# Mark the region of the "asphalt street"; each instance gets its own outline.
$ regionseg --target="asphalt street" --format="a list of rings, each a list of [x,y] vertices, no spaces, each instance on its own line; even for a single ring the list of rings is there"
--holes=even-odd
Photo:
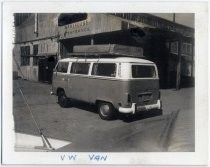
[[[110,121],[101,120],[98,114],[95,106],[80,102],[76,102],[68,108],[62,108],[58,105],[56,96],[50,96],[51,85],[47,84],[22,80],[19,79],[14,81],[13,92],[13,111],[15,128],[15,132],[39,136],[39,133],[35,126],[31,116],[18,88],[18,83],[27,100],[36,121],[41,130],[45,136],[55,139],[68,141],[71,143],[53,151],[66,152],[96,151],[123,152],[145,152],[176,151],[194,151],[194,136],[195,132],[194,123],[194,88],[184,88],[177,91],[173,90],[161,90],[163,105],[163,115],[154,111],[147,113],[142,113],[129,117],[120,115],[118,119]]]

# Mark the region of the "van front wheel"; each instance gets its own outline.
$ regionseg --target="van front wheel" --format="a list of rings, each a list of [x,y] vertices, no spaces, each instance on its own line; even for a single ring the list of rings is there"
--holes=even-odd
[[[67,97],[66,96],[64,91],[60,91],[58,94],[58,102],[60,106],[64,108],[68,107],[68,103],[69,101]]]
[[[110,120],[114,118],[116,114],[116,112],[112,104],[107,102],[100,102],[98,103],[98,107],[99,117],[100,115],[101,119],[106,120]]]

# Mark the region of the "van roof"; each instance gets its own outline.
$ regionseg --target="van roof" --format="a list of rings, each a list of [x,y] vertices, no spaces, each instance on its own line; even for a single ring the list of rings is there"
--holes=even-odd
[[[154,64],[153,62],[148,60],[137,58],[128,57],[124,57],[108,58],[78,58],[75,57],[71,58],[67,58],[59,60],[61,62],[70,62],[74,61],[81,62],[87,61],[85,62],[110,62],[117,63],[115,62],[130,63],[139,63]]]

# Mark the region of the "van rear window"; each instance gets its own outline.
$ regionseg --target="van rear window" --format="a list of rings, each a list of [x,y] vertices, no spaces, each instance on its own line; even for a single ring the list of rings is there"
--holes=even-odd
[[[69,63],[67,62],[59,62],[56,69],[57,69],[57,72],[67,73]]]
[[[93,64],[92,75],[102,76],[115,77],[116,75],[116,64],[112,63],[95,63]]]
[[[155,68],[154,66],[138,65],[132,65],[132,77],[135,78],[154,78],[156,77],[156,73]]]
[[[87,75],[89,70],[90,63],[72,63],[71,69],[71,73],[78,74],[82,74]]]

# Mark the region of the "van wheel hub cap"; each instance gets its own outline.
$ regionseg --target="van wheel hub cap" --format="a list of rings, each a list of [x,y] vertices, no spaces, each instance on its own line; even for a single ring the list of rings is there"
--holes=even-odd
[[[102,105],[100,109],[101,110],[101,114],[104,116],[107,116],[109,113],[110,109],[108,105]]]

